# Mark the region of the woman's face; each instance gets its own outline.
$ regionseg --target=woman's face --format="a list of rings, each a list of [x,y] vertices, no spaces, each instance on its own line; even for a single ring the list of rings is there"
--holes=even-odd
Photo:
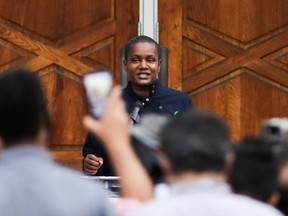
[[[157,49],[153,43],[145,42],[139,42],[139,43],[132,45],[129,54],[128,52],[127,60],[124,60],[124,66],[128,76],[129,81],[134,85],[141,86],[148,86],[152,84],[158,77],[158,74],[160,70],[161,60],[159,60],[158,53]]]

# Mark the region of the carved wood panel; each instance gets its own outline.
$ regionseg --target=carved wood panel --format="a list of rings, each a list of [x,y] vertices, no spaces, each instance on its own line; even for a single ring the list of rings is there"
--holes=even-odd
[[[160,43],[165,46],[176,43],[177,47],[171,46],[169,54],[169,83],[171,87],[181,89],[189,94],[198,108],[215,112],[224,118],[229,124],[234,139],[238,139],[244,136],[259,134],[260,122],[267,118],[288,116],[288,70],[287,66],[288,42],[288,18],[287,14],[288,0],[237,0],[233,1],[227,0],[201,0],[189,1],[171,0],[167,1],[159,0],[160,19]],[[166,16],[171,13],[174,17],[176,22]]]
[[[0,72],[19,66],[28,68],[36,72],[41,78],[48,100],[53,122],[52,144],[49,149],[56,160],[63,164],[81,171],[82,158],[81,154],[82,146],[87,133],[82,126],[82,118],[87,112],[82,86],[82,78],[84,74],[93,69],[109,68],[114,73],[115,81],[119,83],[120,75],[120,50],[129,39],[137,34],[138,12],[138,1],[130,0],[65,0],[61,1],[57,0],[12,0],[8,1],[0,0]]]

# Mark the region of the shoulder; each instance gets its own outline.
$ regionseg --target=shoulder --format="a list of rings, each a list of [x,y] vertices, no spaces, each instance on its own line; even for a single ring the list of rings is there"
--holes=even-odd
[[[39,183],[47,184],[56,186],[67,192],[67,195],[73,193],[77,194],[84,197],[87,196],[88,198],[91,194],[87,192],[94,190],[97,193],[105,194],[106,193],[102,185],[101,185],[88,179],[83,177],[81,172],[68,168],[62,165],[61,165],[54,162],[49,163],[45,163],[47,164],[42,163],[41,166],[43,168],[43,172],[48,173],[49,173],[49,177],[48,175],[46,179],[43,179],[39,180]],[[40,174],[32,174],[36,176]]]
[[[273,207],[255,200],[241,196],[236,196],[229,194],[224,195],[212,194],[209,193],[205,194],[198,193],[198,194],[183,195],[169,198],[165,199],[151,201],[139,208],[129,214],[131,216],[151,215],[149,216],[158,215],[175,215],[179,214],[179,209],[184,214],[190,215],[189,214],[192,208],[194,213],[200,215],[223,215],[235,216],[250,215],[253,211],[253,215],[270,216],[284,216],[278,210]],[[235,211],[235,209],[241,209],[241,211]],[[209,209],[206,207],[209,206]]]
[[[242,209],[243,213],[248,212],[255,212],[255,215],[268,216],[284,216],[283,214],[274,207],[265,203],[251,198],[247,196],[234,194],[231,197],[233,201],[234,198],[235,207],[239,206],[239,209]]]
[[[51,170],[49,179],[50,185],[54,185],[54,187],[59,189],[64,195],[66,200],[72,203],[77,199],[81,200],[81,206],[87,206],[87,208],[93,207],[101,209],[102,207],[105,208],[108,204],[108,194],[102,185],[96,180],[85,178],[80,172],[69,169],[60,165],[56,165],[52,168],[54,171]],[[77,197],[76,199],[75,194]]]
[[[130,106],[134,106],[135,101],[137,100],[136,96],[131,87],[128,88],[128,86],[122,89],[122,97],[128,107]]]
[[[191,100],[190,99],[190,97],[185,93],[181,91],[167,87],[162,86],[162,91],[160,91],[168,95],[175,96],[183,98]]]
[[[128,216],[144,216],[148,215],[151,216],[162,215],[166,215],[165,210],[166,208],[167,210],[167,204],[169,203],[161,202],[161,201],[159,202],[155,200],[152,200],[142,205],[137,208],[132,210],[129,213],[128,211]]]
[[[189,108],[194,107],[191,97],[185,93],[181,91],[166,87],[162,86],[158,94],[158,97],[163,99],[165,101],[170,104],[174,104],[174,106],[178,106],[178,105],[184,109],[188,109]]]
[[[72,215],[90,215],[97,214],[97,212],[103,212],[103,215],[110,215],[110,208],[107,195],[103,187],[95,182],[92,182],[87,179],[83,179],[80,172],[77,172],[52,162],[39,161],[37,164],[30,164],[29,168],[26,163],[22,169],[16,168],[4,174],[0,173],[0,194],[6,197],[8,200],[16,196],[19,196],[16,202],[20,200],[22,203],[31,202],[47,205],[48,213],[57,212],[59,216],[64,211]],[[29,200],[22,196],[16,188],[22,188],[26,191],[25,195],[30,194]],[[36,168],[38,168],[41,167],[41,172],[35,172]],[[55,210],[50,209],[55,204]],[[38,212],[37,207],[32,212]],[[21,180],[20,182],[17,176],[21,176]],[[15,206],[22,208],[20,204]],[[9,204],[8,206],[4,208],[9,209]],[[2,199],[0,206],[3,204]],[[1,185],[6,186],[6,188],[1,186]],[[2,168],[1,171],[5,171]]]

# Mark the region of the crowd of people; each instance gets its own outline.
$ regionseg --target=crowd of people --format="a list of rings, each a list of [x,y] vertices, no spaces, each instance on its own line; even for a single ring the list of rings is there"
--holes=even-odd
[[[126,45],[124,64],[129,80],[127,87],[123,89],[119,86],[113,87],[107,101],[103,115],[99,120],[89,115],[83,117],[83,124],[89,133],[83,148],[83,172],[87,175],[115,175],[120,177],[121,198],[111,200],[104,189],[99,183],[86,180],[80,177],[80,173],[61,166],[54,162],[47,150],[50,140],[51,127],[46,98],[38,77],[32,72],[22,68],[0,74],[0,203],[1,215],[9,216],[32,215],[66,216],[129,215],[134,216],[159,215],[231,216],[242,215],[280,216],[287,214],[288,168],[288,145],[279,125],[277,134],[267,131],[268,123],[263,131],[263,136],[255,137],[246,137],[237,143],[232,143],[228,126],[223,119],[214,114],[195,109],[189,96],[181,92],[162,86],[158,78],[161,61],[158,44],[146,36],[139,36],[130,40]],[[135,104],[140,104],[136,120],[130,116],[135,110]]]
[[[284,143],[276,143],[262,137],[245,138],[235,145],[231,142],[228,128],[225,122],[214,114],[193,110],[188,110],[169,120],[163,127],[159,135],[159,146],[155,149],[164,176],[165,182],[168,186],[169,190],[165,198],[158,199],[154,189],[154,185],[146,171],[140,163],[131,145],[129,129],[129,117],[126,113],[124,103],[121,97],[121,89],[116,87],[112,93],[106,108],[106,112],[101,120],[96,120],[88,116],[83,119],[85,127],[103,140],[116,172],[121,178],[122,196],[132,198],[146,203],[132,208],[128,215],[248,215],[283,215],[288,212],[281,213],[276,207],[281,195],[278,189],[281,169],[280,164],[284,165],[284,161],[280,162],[279,145],[285,147]],[[117,134],[105,129],[111,127]],[[113,107],[119,107],[116,113]],[[121,157],[124,153],[125,159]]]

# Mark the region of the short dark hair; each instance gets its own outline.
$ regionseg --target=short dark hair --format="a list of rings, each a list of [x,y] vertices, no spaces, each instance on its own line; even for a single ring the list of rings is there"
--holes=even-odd
[[[288,183],[286,179],[286,175],[284,170],[286,170],[288,166],[288,146],[286,142],[285,143],[281,143],[281,145],[277,146],[276,152],[279,159],[279,174],[278,187],[278,191],[280,194],[280,199],[276,206],[276,208],[280,210],[284,215],[288,215]]]
[[[187,172],[191,171],[195,172],[218,171],[222,171],[224,168],[226,154],[230,146],[230,137],[228,128],[224,121],[223,121],[214,114],[191,110],[189,110],[178,115],[167,124],[163,129],[161,136],[162,149],[169,161],[174,172],[179,173]]]
[[[267,202],[273,193],[277,190],[278,172],[279,169],[277,157],[273,149],[272,143],[267,140],[263,138],[253,137],[247,137],[242,140],[236,145],[234,150],[235,154],[235,158],[234,165],[231,171],[228,179],[235,193],[243,194],[247,195],[264,202]]]
[[[164,175],[158,159],[156,153],[156,151],[150,148],[143,144],[143,142],[137,138],[132,136],[131,140],[132,142],[132,146],[143,167],[144,167],[147,172],[152,180],[153,183],[156,184],[164,182]]]
[[[48,128],[50,124],[48,114],[46,99],[39,80],[37,76],[30,71],[23,69],[14,69],[14,70],[3,72],[0,76],[0,136],[4,141],[6,146],[9,145],[13,145],[14,143],[23,139],[35,138],[38,134],[40,128],[44,126]]]
[[[166,115],[156,114],[148,113],[150,114],[145,114],[141,117],[140,122],[132,126],[130,131],[131,133],[132,146],[135,152],[143,166],[151,178],[154,184],[158,184],[159,183],[164,182],[164,174],[157,156],[157,149],[159,148],[160,142],[159,142],[161,130],[162,130],[164,125],[169,121],[170,117]]]
[[[160,60],[160,47],[158,43],[156,41],[149,37],[144,35],[139,35],[141,36],[137,36],[129,40],[126,44],[124,48],[124,58],[126,61],[131,50],[131,48],[132,46],[141,42],[145,42],[149,43],[154,44],[157,51],[158,57]]]

